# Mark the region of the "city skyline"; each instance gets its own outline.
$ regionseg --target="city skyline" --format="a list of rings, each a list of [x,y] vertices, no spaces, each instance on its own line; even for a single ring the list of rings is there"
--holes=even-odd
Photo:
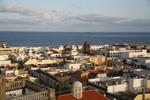
[[[150,15],[149,11],[150,5],[150,1],[148,0],[125,0],[127,1],[115,0],[111,1],[105,0],[64,0],[60,1],[56,0],[54,1],[44,0],[29,0],[24,1],[22,0],[0,0],[0,31],[47,31],[76,32],[110,32],[150,32]]]

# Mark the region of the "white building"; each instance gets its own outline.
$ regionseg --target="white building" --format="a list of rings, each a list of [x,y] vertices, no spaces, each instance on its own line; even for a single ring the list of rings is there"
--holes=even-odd
[[[119,83],[115,82],[117,83],[112,85],[107,86],[107,92],[111,93],[122,92],[127,91],[128,90],[128,86],[127,82],[123,82]]]
[[[96,82],[109,80],[109,79],[106,74],[106,73],[102,74],[98,74],[96,78],[92,79],[87,80],[90,82]]]
[[[7,99],[19,96],[22,96],[23,94],[23,89],[16,89],[18,90],[7,91],[5,97]],[[34,93],[35,92],[30,89],[26,88],[25,88],[26,94]],[[30,98],[29,100],[31,100]]]
[[[20,72],[16,69],[11,69],[13,70],[2,70],[2,73],[7,76],[12,76],[20,74],[18,73]]]
[[[147,79],[135,77],[134,78],[130,78],[129,81],[129,91],[133,92],[139,89],[143,89],[142,88],[147,86]]]
[[[70,55],[73,56],[74,56],[78,55],[78,51],[76,50],[71,50],[71,51]]]
[[[9,60],[3,60],[5,61],[0,61],[0,66],[11,66],[11,61]]]
[[[132,63],[134,67],[140,68],[144,69],[142,68],[149,70],[150,70],[150,57],[135,57],[137,58],[133,58],[130,60],[131,61],[127,63]]]
[[[127,58],[140,57],[146,57],[147,55],[147,50],[134,50],[136,51],[132,51],[122,52],[121,54],[121,58]]]
[[[120,58],[124,59],[136,57],[146,57],[148,55],[147,50],[128,50],[124,49],[120,49],[118,50],[113,50],[103,51],[104,54],[109,57],[113,59],[117,59]]]
[[[50,54],[50,57],[62,57],[62,54],[60,53],[54,53]]]
[[[11,65],[11,61],[9,60],[9,56],[7,55],[0,55],[0,66],[4,66]]]
[[[89,59],[90,56],[84,55],[77,55],[72,57],[74,58],[76,62],[81,63],[83,64],[88,63]]]
[[[19,90],[7,91],[5,97],[6,99],[18,96],[20,96],[24,93],[22,93],[22,89],[17,89]]]
[[[102,48],[104,48],[104,46],[102,45],[91,45],[91,49],[94,50],[98,50]]]
[[[79,63],[66,63],[64,66],[64,68],[74,71],[76,71],[82,68],[82,65]]]

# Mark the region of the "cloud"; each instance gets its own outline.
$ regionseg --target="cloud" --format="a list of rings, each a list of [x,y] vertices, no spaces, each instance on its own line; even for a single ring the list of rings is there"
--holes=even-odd
[[[98,14],[84,14],[86,15],[81,15],[73,16],[72,19],[79,21],[91,23],[95,23],[96,25],[96,23],[107,24],[121,22],[125,20],[126,20],[126,18],[116,17],[111,17]]]
[[[18,18],[0,18],[0,24],[4,24],[9,25],[9,24],[26,25],[53,25],[57,26],[76,25],[80,26],[83,25],[89,26],[96,25],[103,25],[120,26],[150,26],[150,20],[142,19],[132,19],[124,17],[119,17],[107,16],[99,14],[78,14],[74,15],[71,13],[67,13],[59,9],[52,10],[51,12],[46,12],[39,9],[32,8],[28,8],[21,5],[18,5],[9,4],[5,5],[1,5],[0,8],[0,13],[16,13],[24,16],[22,18],[22,16]]]
[[[10,25],[8,24],[14,24],[25,25],[23,24],[28,25],[39,25],[43,23],[39,23],[41,22],[37,20],[24,18],[25,19],[20,18],[22,19],[12,19],[8,18],[4,18],[0,20],[0,23],[4,25],[8,25],[6,24]]]
[[[56,9],[51,11],[58,16],[62,16],[66,14],[65,13],[64,11],[59,9]]]
[[[119,25],[126,26],[150,26],[150,20],[146,19],[132,19],[124,17],[117,17],[107,16],[96,14],[87,14],[85,15],[78,15],[71,18],[72,20],[76,20],[80,22],[85,22],[85,23],[102,25],[112,25],[121,26]]]
[[[120,24],[122,24],[122,25],[135,26],[150,26],[150,20],[144,19],[134,19],[132,20],[127,20]]]
[[[48,13],[44,12],[39,9],[31,8],[27,8],[23,6],[19,5],[8,4],[6,5],[1,5],[0,8],[0,13],[17,13],[25,16],[29,16],[43,18],[51,18],[51,15]]]

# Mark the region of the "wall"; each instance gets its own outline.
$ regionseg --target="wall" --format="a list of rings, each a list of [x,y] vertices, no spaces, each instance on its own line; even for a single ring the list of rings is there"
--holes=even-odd
[[[136,100],[142,100],[142,94],[138,95],[133,99]],[[150,100],[150,94],[145,94],[145,100]]]
[[[81,65],[81,64],[76,63],[78,64],[74,63],[76,64],[68,63],[66,63],[65,68],[68,69],[75,71],[80,69]]]
[[[0,66],[2,66],[11,65],[11,61],[9,60],[3,60],[5,61],[0,61]]]
[[[133,89],[138,89],[144,87],[142,86],[146,86],[146,81],[142,78],[135,78],[131,79],[130,77],[129,82],[129,88],[131,92]]]
[[[147,88],[150,89],[150,80],[147,80]]]
[[[106,58],[105,56],[90,56],[90,59],[89,59],[92,63],[97,64],[101,64],[105,62]]]
[[[21,96],[22,94],[22,89],[17,89],[19,90],[15,90],[6,92],[5,98],[7,99],[10,98],[18,96]]]
[[[0,76],[0,100],[5,100],[5,77],[1,75]]]
[[[120,84],[109,86],[107,88],[107,92],[111,93],[122,92],[126,91],[128,88],[128,87],[127,83],[122,83],[124,84]]]

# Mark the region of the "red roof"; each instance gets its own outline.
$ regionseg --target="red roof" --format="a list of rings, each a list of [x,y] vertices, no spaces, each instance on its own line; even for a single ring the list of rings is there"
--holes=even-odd
[[[14,66],[6,66],[3,68],[11,70],[14,69]]]
[[[86,83],[88,80],[88,78],[83,78],[79,80],[81,83]]]
[[[67,94],[58,96],[58,99],[56,100],[109,100],[109,99],[105,97],[101,94],[93,90],[87,90],[85,91],[84,91],[81,99],[77,99],[72,95],[74,94]]]

